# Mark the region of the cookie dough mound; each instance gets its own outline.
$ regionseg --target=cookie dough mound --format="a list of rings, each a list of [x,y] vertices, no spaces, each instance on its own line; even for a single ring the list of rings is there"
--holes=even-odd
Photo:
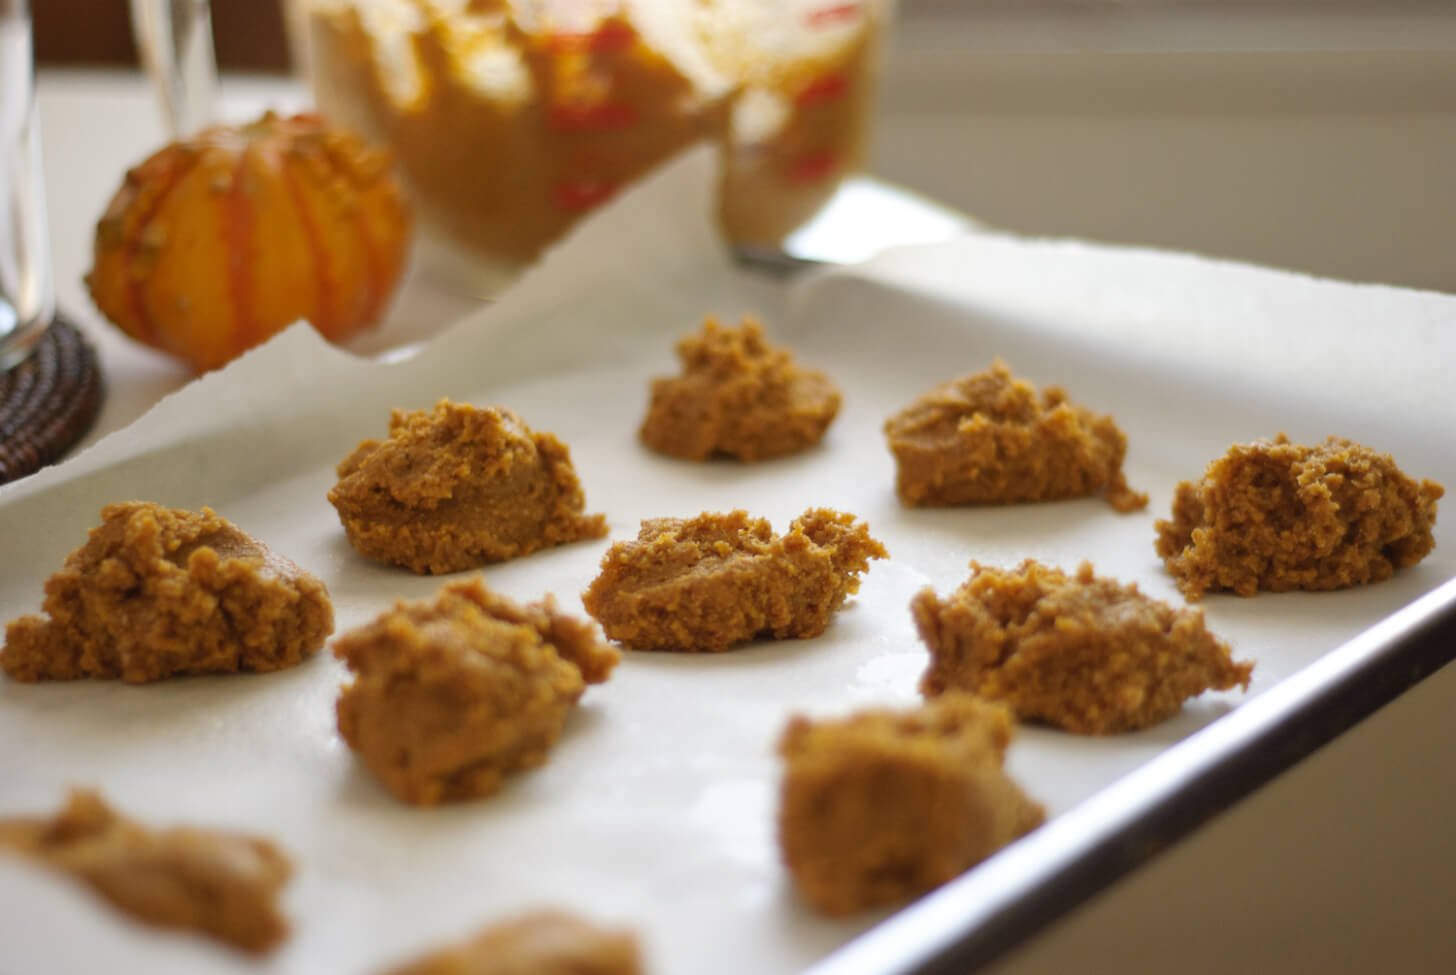
[[[1336,436],[1317,446],[1294,445],[1283,435],[1234,447],[1210,464],[1199,482],[1178,484],[1171,519],[1157,521],[1156,549],[1186,597],[1196,601],[1207,590],[1228,590],[1247,597],[1259,591],[1331,590],[1390,579],[1396,569],[1413,566],[1433,550],[1437,501],[1444,493],[1443,486],[1428,480],[1416,481],[1402,473],[1390,456]]]
[[[922,707],[905,711],[867,710],[843,720],[814,722],[802,717],[792,718],[778,746],[785,764],[778,824],[781,855],[801,896],[813,907],[831,916],[903,902],[947,882],[1044,822],[1044,810],[1003,772],[1003,757],[1012,735],[1012,723],[1005,709],[964,694],[949,694]]]
[[[433,602],[400,603],[372,622],[342,635],[334,644],[335,653],[358,676],[342,690],[336,706],[340,734],[391,793],[404,802],[421,805],[488,796],[499,790],[507,773],[542,765],[587,684],[606,681],[620,656],[597,639],[594,625],[558,612],[551,598],[523,606],[488,590],[478,578],[448,583]]]
[[[1228,647],[1207,631],[1201,611],[1173,607],[1143,595],[1136,586],[1095,577],[1089,564],[1083,563],[1074,577],[1028,559],[1013,571],[972,564],[971,578],[943,600],[928,588],[912,599],[911,612],[932,659],[921,681],[921,691],[930,697],[955,688],[1008,704],[1020,719],[1041,721],[1074,733],[1100,735],[1146,728],[1175,715],[1187,699],[1210,689],[1247,688],[1253,664],[1233,661]]]
[[[1113,419],[1069,402],[1062,388],[1050,385],[1039,394],[1032,384],[1014,377],[999,359],[988,371],[964,376],[932,389],[885,423],[885,434],[897,465],[897,493],[904,504],[914,506],[980,505],[1055,500],[1102,494],[1117,512],[1130,512],[1146,506],[1147,496],[1129,488],[1122,473],[1127,439]]]
[[[424,574],[450,573],[523,556],[551,546],[605,536],[607,528],[602,515],[583,515],[584,497],[566,446],[550,433],[532,432],[516,414],[505,408],[478,408],[441,400],[432,411],[393,411],[387,441],[364,440],[337,468],[339,482],[328,492],[353,547],[364,556]]]
[[[25,616],[9,623],[0,664],[10,677],[23,682],[117,677],[129,683],[145,683],[176,675],[273,671],[295,665],[321,648],[333,627],[332,607],[325,585],[206,507],[197,513],[144,502],[126,502],[102,508],[102,523],[45,583],[44,616]]]
[[[636,940],[630,933],[601,929],[563,912],[542,911],[487,928],[465,943],[437,951],[414,962],[390,970],[384,975],[641,975],[642,965]]]
[[[885,548],[851,515],[821,508],[805,511],[782,537],[774,535],[767,520],[749,517],[744,511],[705,513],[689,519],[664,518],[644,520],[636,541],[615,543],[603,558],[600,573],[582,597],[586,610],[599,621],[608,637],[634,649],[716,653],[761,636],[808,638],[823,634],[831,616],[859,586],[859,575],[867,570],[870,559],[888,557]]]
[[[187,827],[152,830],[120,816],[93,791],[73,791],[66,806],[52,818],[0,820],[0,851],[10,849],[78,879],[123,912],[149,925],[197,932],[252,954],[270,951],[288,935],[289,924],[279,911],[278,894],[293,872],[288,858],[267,840],[240,834]]]
[[[710,316],[699,333],[680,339],[676,349],[684,367],[682,376],[653,380],[649,410],[640,431],[641,439],[656,452],[693,461],[726,456],[749,462],[793,454],[819,442],[840,408],[840,393],[824,373],[797,366],[789,350],[768,344],[759,321],[747,316],[737,328],[723,327]]]

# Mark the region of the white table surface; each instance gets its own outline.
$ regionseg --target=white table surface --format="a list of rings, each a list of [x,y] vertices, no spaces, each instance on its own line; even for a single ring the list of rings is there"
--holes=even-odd
[[[1155,861],[1052,927],[994,969],[1001,975],[1047,972],[1456,972],[1456,764],[1447,746],[1456,734],[1456,667],[1450,666]],[[158,354],[132,344],[104,322],[91,304],[80,278],[89,266],[93,226],[124,170],[162,143],[160,120],[142,82],[133,75],[49,73],[40,78],[40,111],[59,304],[97,346],[109,384],[107,401],[90,441],[131,421],[159,398],[188,381],[190,375]],[[469,300],[442,294],[417,278],[376,343],[408,336],[413,329],[448,320],[473,307]],[[263,103],[286,109],[306,105],[302,90],[281,81],[236,79],[224,82],[225,116],[238,119]]]

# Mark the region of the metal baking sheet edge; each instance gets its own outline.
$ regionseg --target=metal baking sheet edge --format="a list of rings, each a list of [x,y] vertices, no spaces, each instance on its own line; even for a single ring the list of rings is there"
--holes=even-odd
[[[1203,824],[1351,728],[1456,657],[1456,582],[1454,578],[1401,609],[1280,683],[950,883],[889,918],[809,969],[802,975],[966,975],[989,965],[1128,873],[1162,853]]]

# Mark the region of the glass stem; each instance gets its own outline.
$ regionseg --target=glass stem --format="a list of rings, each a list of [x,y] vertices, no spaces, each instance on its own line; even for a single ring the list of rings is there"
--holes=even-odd
[[[35,97],[30,24],[25,3],[0,3],[0,373],[23,359],[54,317],[55,305]]]
[[[205,0],[131,0],[130,7],[134,34],[144,62],[158,92],[166,125],[173,140],[188,136],[212,121],[216,96],[216,76],[209,1]]]

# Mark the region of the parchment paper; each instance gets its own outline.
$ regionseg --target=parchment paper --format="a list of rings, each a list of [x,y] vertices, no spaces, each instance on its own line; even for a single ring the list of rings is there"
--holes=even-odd
[[[1174,488],[1235,442],[1284,431],[1302,441],[1339,433],[1392,452],[1410,474],[1456,484],[1449,435],[1456,413],[1445,385],[1456,350],[1456,298],[1345,284],[1177,255],[979,233],[780,287],[734,270],[710,229],[711,157],[685,157],[593,219],[496,305],[463,321],[408,360],[380,365],[331,348],[302,325],[161,403],[151,414],[71,461],[0,491],[0,612],[5,620],[39,608],[42,584],[111,501],[137,497],[183,507],[210,505],[328,583],[342,631],[404,598],[428,597],[442,582],[366,562],[351,551],[325,498],[334,466],[362,436],[382,436],[390,407],[427,407],[440,397],[509,406],[569,443],[592,510],[606,512],[615,538],[635,535],[639,518],[743,507],[783,527],[807,506],[829,505],[861,515],[891,550],[825,636],[708,656],[629,654],[609,684],[591,689],[545,768],[517,776],[497,798],[428,811],[398,805],[359,765],[335,732],[333,703],[345,670],[327,654],[280,675],[185,679],[140,688],[102,682],[29,686],[0,681],[0,815],[52,811],[69,785],[96,785],[125,812],[155,824],[192,822],[266,833],[292,853],[299,871],[285,898],[296,931],[278,953],[258,964],[200,940],[137,928],[77,886],[0,857],[0,972],[368,973],[527,908],[552,905],[640,931],[653,973],[791,973],[833,950],[881,915],[828,923],[799,906],[776,859],[776,739],[788,714],[911,702],[924,659],[906,605],[923,585],[945,591],[964,580],[968,559],[1011,564],[1028,555],[1071,568],[1083,558],[1161,598],[1179,598],[1152,550],[1153,520],[1167,514]],[[929,385],[985,366],[998,355],[1031,380],[1066,384],[1075,399],[1117,416],[1130,436],[1128,478],[1153,496],[1147,512],[1119,516],[1099,500],[974,510],[902,510],[880,423]],[[845,407],[820,450],[757,466],[677,463],[648,453],[635,440],[650,377],[674,371],[671,342],[711,312],[730,320],[749,310],[846,390]],[[1340,593],[1205,599],[1210,626],[1257,664],[1253,696],[1456,573],[1448,518],[1433,557],[1384,584]],[[1205,695],[1158,729],[1101,740],[1025,728],[1012,749],[1011,770],[1056,816],[1247,699],[1238,693]],[[551,592],[575,610],[608,541],[569,546],[484,570],[488,584],[523,600]]]

